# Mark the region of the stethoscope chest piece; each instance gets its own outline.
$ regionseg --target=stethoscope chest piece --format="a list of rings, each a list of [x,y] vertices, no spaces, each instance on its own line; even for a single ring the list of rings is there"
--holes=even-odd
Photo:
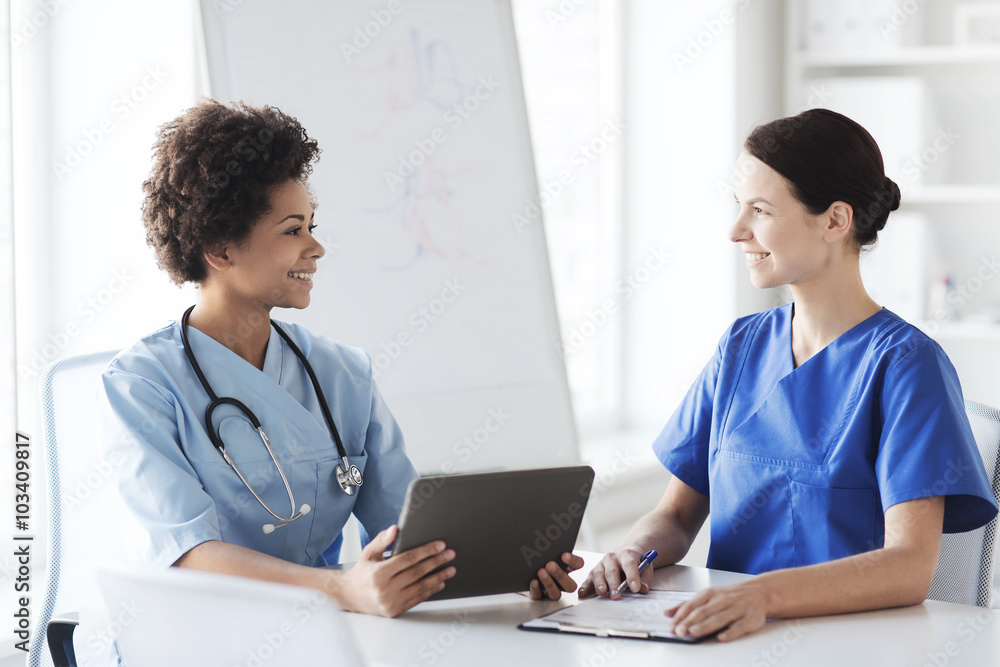
[[[337,481],[344,493],[350,496],[356,495],[357,489],[363,484],[363,478],[359,468],[355,465],[350,464],[345,456],[343,459],[343,465],[338,465],[335,473]]]

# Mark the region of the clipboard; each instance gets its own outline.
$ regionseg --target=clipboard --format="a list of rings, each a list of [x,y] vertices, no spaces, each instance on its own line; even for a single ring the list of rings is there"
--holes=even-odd
[[[518,629],[533,631],[582,634],[605,638],[622,638],[685,643],[696,643],[708,637],[679,637],[673,633],[671,620],[664,615],[664,611],[693,597],[695,592],[652,590],[645,594],[625,592],[620,600],[612,600],[607,597],[597,597],[584,600],[575,605],[562,608],[544,616],[519,624]]]

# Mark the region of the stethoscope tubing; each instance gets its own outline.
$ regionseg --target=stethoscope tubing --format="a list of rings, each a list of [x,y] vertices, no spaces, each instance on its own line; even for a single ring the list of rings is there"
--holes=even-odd
[[[211,401],[205,416],[206,428],[214,446],[224,452],[225,446],[213,425],[211,419],[215,409],[221,404],[230,404],[238,408],[248,419],[256,430],[261,431],[261,423],[254,413],[242,402],[232,397],[218,397],[207,380],[196,359],[186,333],[189,317],[195,306],[191,306],[183,314],[181,324],[181,334],[184,350],[200,382],[208,394]],[[303,365],[309,377],[317,396],[321,411],[327,424],[338,450],[338,455],[343,459],[347,459],[347,453],[319,382],[311,365],[299,347],[272,319],[270,324],[286,342]]]
[[[281,527],[310,512],[309,506],[304,504],[297,513],[293,492],[258,418],[244,403],[233,397],[220,397],[216,395],[200,367],[187,337],[188,319],[195,306],[190,306],[182,316],[180,331],[185,354],[210,399],[210,403],[205,413],[206,430],[212,443],[265,510],[280,523],[276,526],[268,524],[264,526],[265,533],[272,532],[275,527]],[[232,405],[241,411],[258,433],[278,472],[290,501],[292,514],[287,518],[279,516],[260,497],[226,451],[225,444],[213,423],[214,410],[224,404]],[[343,463],[343,471],[338,465],[337,480],[346,495],[353,495],[364,482],[359,469],[349,463],[346,451],[318,380],[310,363],[297,345],[272,319],[270,324],[286,342],[305,368],[315,391],[324,417]]]

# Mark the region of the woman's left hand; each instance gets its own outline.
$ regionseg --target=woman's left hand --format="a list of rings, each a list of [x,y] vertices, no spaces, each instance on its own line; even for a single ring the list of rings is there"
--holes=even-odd
[[[581,557],[571,553],[562,553],[561,560],[566,565],[565,569],[558,563],[554,561],[549,562],[537,572],[537,578],[531,581],[529,587],[529,595],[532,600],[540,600],[544,599],[557,600],[561,597],[562,592],[571,592],[576,590],[576,582],[569,576],[569,572],[579,569],[584,565],[584,561]]]
[[[673,618],[675,635],[684,636],[704,636],[722,630],[718,637],[718,641],[730,641],[757,631],[764,626],[767,618],[766,607],[767,591],[765,586],[752,580],[746,582],[710,588],[699,592],[692,599],[665,611],[666,615]]]

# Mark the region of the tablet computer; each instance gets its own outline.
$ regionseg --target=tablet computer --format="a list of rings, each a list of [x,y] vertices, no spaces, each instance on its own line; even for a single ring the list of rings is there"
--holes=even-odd
[[[457,574],[447,581],[443,590],[431,596],[430,600],[526,591],[539,569],[552,560],[562,564],[560,556],[574,547],[594,479],[594,470],[588,466],[569,467],[424,477],[410,482],[398,524],[399,532],[392,551],[394,555],[436,540],[443,540],[457,555],[443,567],[454,566]]]

